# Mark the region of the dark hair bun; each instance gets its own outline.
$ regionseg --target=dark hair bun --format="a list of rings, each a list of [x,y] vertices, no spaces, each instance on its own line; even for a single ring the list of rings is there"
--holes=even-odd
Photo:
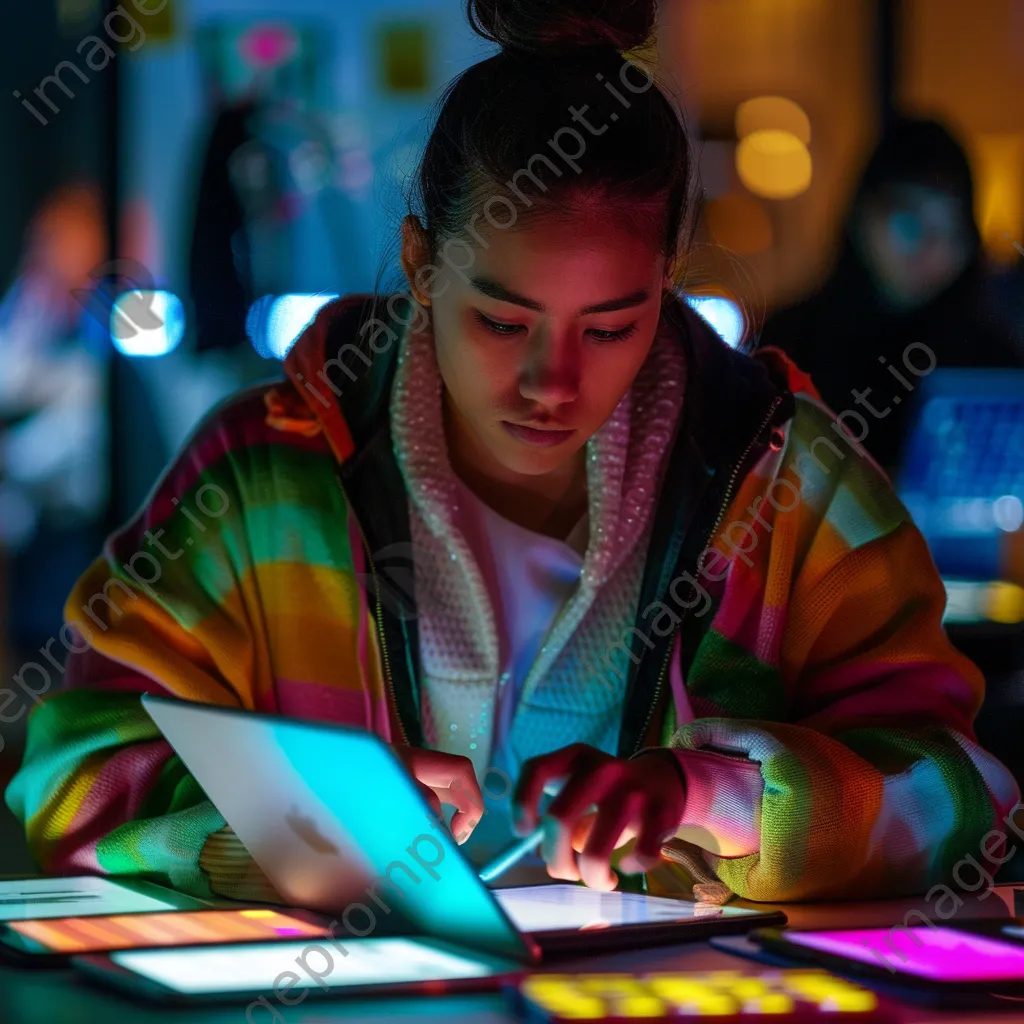
[[[477,33],[507,50],[538,54],[552,54],[603,49],[625,51],[644,45],[654,34],[657,18],[657,0],[466,0],[469,23]]]

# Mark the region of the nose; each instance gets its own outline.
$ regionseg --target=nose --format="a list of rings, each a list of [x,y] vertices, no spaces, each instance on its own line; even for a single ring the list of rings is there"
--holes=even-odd
[[[533,340],[520,376],[520,393],[526,398],[543,406],[552,407],[573,402],[578,398],[580,387],[581,354],[579,343],[567,332],[559,333],[538,331]]]

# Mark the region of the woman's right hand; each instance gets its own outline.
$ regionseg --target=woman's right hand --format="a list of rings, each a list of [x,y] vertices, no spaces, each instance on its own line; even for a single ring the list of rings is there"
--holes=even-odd
[[[397,746],[393,749],[406,768],[418,783],[435,814],[442,816],[441,803],[448,804],[456,808],[450,824],[450,830],[459,846],[469,838],[484,812],[484,800],[471,759],[464,756],[406,746]]]

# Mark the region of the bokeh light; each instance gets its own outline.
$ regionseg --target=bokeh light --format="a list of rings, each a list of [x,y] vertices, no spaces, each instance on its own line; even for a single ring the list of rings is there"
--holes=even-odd
[[[737,138],[741,140],[756,132],[769,130],[784,131],[794,136],[807,147],[811,142],[811,124],[808,116],[796,102],[780,96],[763,96],[746,101],[737,108],[735,120]]]
[[[157,357],[165,355],[177,348],[184,335],[186,320],[183,304],[176,294],[165,291],[133,291],[123,293],[111,307],[110,336],[115,348],[124,355],[131,357]]]
[[[687,303],[708,323],[730,348],[738,348],[743,341],[746,331],[745,319],[739,305],[730,299],[723,296],[697,296],[691,295],[686,297]]]
[[[798,137],[787,131],[770,129],[755,131],[741,140],[737,149],[736,160],[737,171],[742,182],[751,192],[765,198],[779,200],[792,198],[806,191],[812,179],[812,159],[807,147]]]
[[[338,295],[321,293],[317,294],[290,294],[279,296],[265,296],[253,303],[247,317],[246,331],[256,351],[266,358],[284,359],[303,331],[312,321],[322,307],[337,299]]]

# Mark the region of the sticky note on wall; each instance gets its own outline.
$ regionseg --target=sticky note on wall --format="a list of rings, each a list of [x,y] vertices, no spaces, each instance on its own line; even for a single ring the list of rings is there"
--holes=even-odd
[[[379,26],[378,32],[378,47],[381,89],[386,92],[412,94],[429,92],[432,80],[432,32],[426,23],[403,22]]]

